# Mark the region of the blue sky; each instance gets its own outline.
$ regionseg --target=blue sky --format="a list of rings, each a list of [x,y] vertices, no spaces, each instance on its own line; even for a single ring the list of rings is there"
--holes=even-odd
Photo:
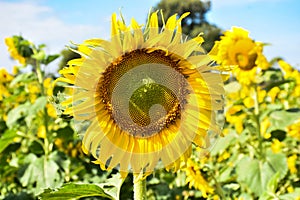
[[[110,17],[113,12],[118,12],[120,8],[126,20],[130,20],[133,16],[138,22],[144,23],[150,7],[157,4],[160,0],[112,0],[108,1],[94,0],[6,0],[0,0],[0,67],[4,67],[10,70],[16,63],[10,60],[4,42],[4,38],[15,34],[21,34],[26,38],[31,40],[37,44],[42,43],[47,44],[47,51],[51,53],[59,53],[71,41],[79,43],[86,39],[98,37],[109,39],[110,29]],[[300,29],[300,11],[300,0],[212,0],[212,8],[207,17],[208,21],[215,24],[225,30],[229,29],[233,26],[240,26],[250,31],[250,36],[256,40],[272,44],[264,49],[265,55],[270,59],[276,56],[281,56],[294,66],[300,68],[300,41],[299,37]]]

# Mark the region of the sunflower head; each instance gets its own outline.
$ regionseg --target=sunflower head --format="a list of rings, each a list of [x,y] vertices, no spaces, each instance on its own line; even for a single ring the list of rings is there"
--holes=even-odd
[[[10,56],[14,59],[18,61],[20,64],[24,65],[26,62],[26,58],[29,58],[33,53],[33,51],[30,46],[30,42],[26,40],[21,36],[15,36],[11,37],[5,38],[5,42],[8,48],[9,53],[10,51]]]
[[[249,84],[255,80],[255,76],[258,71],[267,69],[270,66],[265,57],[262,53],[263,49],[263,44],[259,42],[256,42],[249,37],[249,32],[241,28],[233,27],[231,31],[226,31],[222,37],[221,35],[221,40],[216,42],[210,54],[218,62],[216,63],[226,66],[236,65],[237,67],[234,72],[238,80],[242,83]]]
[[[215,118],[217,111],[223,109],[223,87],[222,79],[216,68],[210,65],[212,61],[205,53],[201,46],[203,40],[200,36],[189,40],[181,32],[181,21],[188,13],[181,16],[174,15],[169,18],[161,30],[158,26],[157,11],[149,16],[146,26],[139,25],[133,18],[128,26],[124,21],[118,20],[116,14],[112,14],[112,36],[110,40],[94,39],[88,40],[78,46],[77,52],[83,57],[69,61],[69,67],[59,71],[64,76],[57,79],[74,85],[75,91],[71,98],[62,103],[67,107],[65,114],[71,114],[76,119],[90,122],[83,136],[83,149],[86,153],[90,152],[96,159],[95,163],[99,164],[102,169],[110,169],[116,167],[125,174],[131,171],[136,174],[142,174],[146,175],[152,172],[158,163],[169,169],[178,169],[182,161],[185,162],[191,153],[192,144],[205,148],[210,147],[210,138],[215,137],[220,131]]]

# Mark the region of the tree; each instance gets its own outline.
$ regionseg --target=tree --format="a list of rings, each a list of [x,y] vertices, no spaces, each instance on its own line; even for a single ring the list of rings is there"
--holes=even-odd
[[[182,27],[183,33],[191,37],[195,37],[200,33],[204,33],[203,37],[204,37],[205,41],[202,46],[208,51],[212,48],[215,40],[218,40],[221,34],[221,29],[215,25],[211,24],[206,20],[205,16],[208,11],[210,11],[211,5],[211,1],[191,0],[184,0],[186,1],[178,0],[162,0],[155,6],[154,10],[162,10],[165,20],[177,12],[179,16],[186,12],[190,12],[190,15],[183,19],[182,23]],[[162,26],[162,22],[160,18],[160,23]]]

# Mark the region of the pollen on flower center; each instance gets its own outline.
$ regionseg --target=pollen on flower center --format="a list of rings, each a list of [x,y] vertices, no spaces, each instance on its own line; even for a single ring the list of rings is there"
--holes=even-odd
[[[118,125],[120,129],[129,133],[134,136],[145,137],[149,137],[179,120],[181,116],[181,111],[184,106],[185,99],[188,94],[187,84],[184,77],[180,72],[179,64],[180,58],[173,55],[166,55],[166,51],[160,50],[138,49],[121,56],[109,65],[103,73],[97,85],[97,92],[110,116]],[[171,84],[178,84],[173,87],[175,91],[165,86],[171,81],[167,78],[161,83],[156,81],[157,77],[153,76],[153,70],[158,70],[154,66],[159,64],[168,67],[181,76],[174,76],[175,81]],[[131,75],[130,80],[126,80],[126,85],[121,86],[123,89],[116,92],[116,89],[120,83],[122,78],[125,74],[135,74],[131,70],[140,66],[144,66],[144,70],[140,73],[136,73],[137,76]],[[125,94],[129,88],[134,88],[127,102],[123,101],[122,103],[118,102],[121,99],[126,99]],[[158,76],[164,77],[164,72],[157,72]],[[113,102],[113,94],[115,91],[117,98]],[[123,104],[129,104],[124,106]]]

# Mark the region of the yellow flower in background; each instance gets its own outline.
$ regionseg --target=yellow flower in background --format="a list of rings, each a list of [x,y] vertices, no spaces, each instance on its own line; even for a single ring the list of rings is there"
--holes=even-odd
[[[9,82],[13,80],[13,76],[8,73],[6,69],[2,68],[0,70],[0,83],[5,83]]]
[[[259,101],[257,102],[260,103],[264,102],[267,92],[259,87],[256,88],[256,90],[253,88],[248,88],[244,87],[241,93],[241,97],[244,98],[243,101],[245,107],[250,108],[254,107],[255,101]]]
[[[226,31],[222,37],[221,35],[221,40],[216,42],[210,54],[217,63],[226,66],[230,66],[234,65],[239,66],[233,71],[240,83],[248,85],[251,83],[256,81],[256,75],[261,69],[266,69],[270,66],[262,52],[263,50],[263,46],[261,43],[253,41],[249,36],[249,32],[241,28],[237,27],[233,27],[231,31]]]
[[[294,192],[294,188],[291,186],[287,187],[288,194],[289,193],[290,193]]]
[[[13,72],[12,70],[13,75],[17,75],[19,72],[19,68],[17,66],[13,66]]]
[[[13,38],[11,37],[7,37],[9,38],[5,38],[5,42],[8,48],[8,50],[10,54],[11,57],[16,60],[19,61],[20,64],[24,65],[26,63],[26,59],[20,55],[16,47],[16,45]]]
[[[214,190],[208,183],[202,175],[200,169],[199,165],[195,163],[190,159],[188,159],[186,168],[182,170],[184,170],[186,174],[186,183],[189,183],[189,187],[191,188],[193,187],[201,191],[203,197],[206,198],[208,193],[212,194],[214,191]]]
[[[240,134],[244,129],[244,125],[243,125],[246,115],[245,113],[239,114],[238,114],[241,110],[242,112],[243,106],[241,105],[232,105],[227,111],[225,117],[227,122],[233,125],[237,133]]]
[[[265,117],[267,118],[264,118],[260,125],[260,131],[264,138],[267,139],[271,137],[271,134],[268,132],[267,131],[270,126],[271,126],[271,122],[270,122],[269,118]]]
[[[278,95],[280,91],[280,88],[276,86],[277,87],[274,87],[270,90],[268,91],[267,96],[270,97],[271,101],[271,103],[274,103],[276,99],[276,98]]]
[[[297,171],[296,164],[297,156],[298,155],[294,154],[293,155],[288,157],[287,160],[287,164],[291,174],[293,174],[297,173],[298,169]]]
[[[300,72],[296,69],[295,69],[289,64],[283,60],[279,60],[278,63],[280,67],[283,72],[284,76],[284,78],[289,79],[287,78],[294,79],[294,80],[296,84],[294,88],[293,89],[293,95],[297,97],[299,97],[300,95]]]
[[[224,151],[221,155],[220,154],[217,160],[217,162],[221,162],[228,159],[230,157],[230,153],[228,151]]]
[[[253,98],[251,97],[246,97],[243,101],[244,105],[248,108],[252,108],[253,107],[255,103]]]
[[[56,118],[57,116],[56,110],[53,104],[48,103],[47,105],[46,103],[47,112],[48,116],[53,117],[51,118]]]
[[[212,61],[209,56],[205,54],[201,46],[203,40],[200,36],[187,41],[181,34],[181,20],[189,14],[187,12],[178,18],[176,14],[172,16],[167,20],[163,29],[159,30],[157,11],[150,15],[145,27],[141,26],[133,18],[130,25],[126,25],[124,21],[118,20],[116,14],[112,14],[112,37],[110,41],[99,39],[88,40],[79,46],[78,53],[83,57],[69,62],[69,67],[59,71],[63,76],[57,80],[66,82],[75,86],[73,97],[62,103],[67,108],[64,114],[72,114],[76,120],[89,120],[91,123],[85,133],[83,140],[83,149],[85,153],[91,152],[102,169],[110,169],[118,166],[122,175],[126,175],[131,169],[134,174],[142,174],[147,175],[152,172],[159,161],[168,169],[177,170],[180,166],[181,161],[186,161],[190,155],[192,142],[201,147],[209,146],[208,129],[216,133],[221,133],[215,121],[215,111],[222,109],[223,104],[222,95],[224,91],[220,74],[213,70],[218,69],[207,64]]]
[[[293,76],[293,74],[294,70],[292,66],[283,60],[279,60],[278,62],[279,66],[283,72],[284,73],[284,77],[287,78],[289,78]]]
[[[1,68],[0,71],[0,101],[4,98],[2,97],[6,97],[10,96],[10,94],[6,86],[6,84],[10,82],[13,78],[14,77],[10,75],[6,70],[7,69]]]
[[[233,115],[241,111],[242,111],[243,107],[242,105],[235,105],[231,106],[227,111],[226,114],[229,115]]]
[[[300,120],[298,120],[298,121],[294,123],[287,127],[287,131],[288,135],[299,140],[300,140]]]
[[[39,127],[37,132],[37,136],[40,138],[46,138],[46,129],[44,125],[43,125]]]
[[[283,143],[282,143],[277,139],[273,139],[271,146],[271,151],[272,149],[273,153],[277,153],[281,152],[282,146],[283,148]]]
[[[39,86],[38,82],[31,82],[27,85],[28,95],[29,93],[29,98],[31,103],[34,103],[35,101],[38,97],[40,93],[41,89],[40,88],[40,84]]]
[[[267,97],[267,91],[263,89],[260,88],[262,87],[258,87],[256,93],[257,91],[258,100],[257,98],[258,102],[259,103],[263,103],[265,100],[266,95]]]
[[[53,94],[52,79],[48,77],[48,78],[45,79],[43,84],[45,89],[46,95],[48,96],[52,96]]]

